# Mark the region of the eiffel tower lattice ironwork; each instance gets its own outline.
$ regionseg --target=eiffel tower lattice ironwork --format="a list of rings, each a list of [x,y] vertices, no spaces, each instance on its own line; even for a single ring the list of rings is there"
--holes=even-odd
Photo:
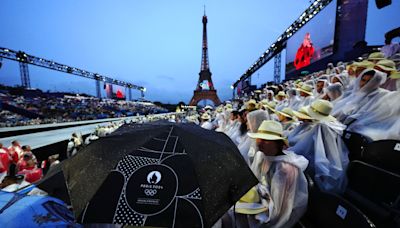
[[[199,78],[196,89],[190,103],[191,106],[197,105],[199,101],[207,99],[213,101],[214,105],[218,105],[222,103],[221,102],[217,95],[217,91],[216,91],[212,82],[211,76],[212,74],[209,68],[208,50],[207,35],[207,17],[204,11],[204,15],[202,19],[203,27],[203,36],[202,51],[201,70],[199,74]]]

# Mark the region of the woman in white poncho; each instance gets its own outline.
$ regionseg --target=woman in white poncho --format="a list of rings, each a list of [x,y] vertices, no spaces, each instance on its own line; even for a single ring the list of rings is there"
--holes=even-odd
[[[334,107],[336,103],[342,99],[343,91],[343,85],[340,83],[335,83],[333,84],[332,84],[325,89],[326,91],[327,96],[329,100],[332,104]]]
[[[346,172],[349,161],[348,156],[348,150],[342,139],[342,133],[346,126],[336,121],[334,117],[330,115],[332,108],[332,104],[328,101],[319,99],[313,102],[308,108],[307,112],[315,121],[314,125],[308,134],[301,140],[294,145],[295,146],[288,148],[298,154],[302,155],[308,159],[310,163],[310,171],[314,174],[314,178],[316,183],[320,189],[327,191],[340,193],[344,191],[347,183]]]
[[[378,87],[384,82],[386,75],[378,70],[371,70],[367,71],[364,71],[357,81],[359,84],[359,90],[355,92],[355,95],[350,95],[347,102],[336,103],[339,105],[342,104],[348,106],[347,108],[342,108],[336,113],[348,126],[347,130],[349,131],[358,133],[367,137],[373,141],[388,139],[400,139],[400,105],[397,104],[400,99],[400,91],[389,91]]]
[[[301,102],[301,100],[297,95],[297,90],[295,89],[290,89],[287,91],[288,97],[287,103],[286,107],[288,107],[292,109],[293,110],[298,110],[300,108],[299,106]]]
[[[386,81],[386,74],[372,69],[366,69],[359,76],[354,83],[353,90],[349,96],[342,99],[336,103],[334,108],[331,114],[335,117],[341,122],[347,125],[360,117],[360,113],[363,113],[363,110],[367,109],[373,104],[380,101],[382,97],[386,95],[389,91],[378,87]]]
[[[261,123],[265,120],[269,120],[269,116],[267,112],[263,110],[256,110],[247,114],[247,125],[248,131],[253,133],[256,132]],[[238,148],[241,154],[245,160],[249,165],[252,161],[254,156],[256,147],[254,139],[252,139],[246,134],[244,139],[239,143]]]

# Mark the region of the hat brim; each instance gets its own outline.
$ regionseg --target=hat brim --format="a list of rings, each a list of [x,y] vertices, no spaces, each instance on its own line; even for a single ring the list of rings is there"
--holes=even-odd
[[[284,116],[289,118],[293,118],[293,116],[290,116],[290,115],[283,112],[279,111],[276,110],[276,113]]]
[[[389,78],[394,79],[400,79],[400,72],[394,72],[396,73],[392,73],[389,77]]]
[[[302,89],[300,88],[296,89],[301,92],[303,92],[311,96],[313,95],[313,93]]]
[[[393,72],[394,71],[398,71],[394,68],[390,68],[383,65],[376,65],[376,67],[378,67],[386,71]]]
[[[307,111],[309,114],[311,118],[321,121],[333,122],[336,121],[336,118],[330,115],[327,116],[319,114],[320,113],[315,112],[310,108],[312,107],[308,107]]]
[[[266,108],[267,108],[273,112],[275,112],[277,111],[273,108],[267,105],[262,105]]]
[[[383,60],[387,58],[381,57],[372,57],[367,59],[368,61],[371,60],[375,60],[373,61],[378,60]]]
[[[235,211],[236,213],[254,215],[259,214],[267,211],[269,209],[263,205],[259,203],[251,203],[237,202],[235,206]]]
[[[314,119],[310,116],[297,111],[293,111],[294,114],[297,118],[302,119],[311,120]]]
[[[250,138],[257,139],[257,138],[267,140],[287,140],[283,137],[282,137],[275,135],[264,133],[247,133],[247,134]]]

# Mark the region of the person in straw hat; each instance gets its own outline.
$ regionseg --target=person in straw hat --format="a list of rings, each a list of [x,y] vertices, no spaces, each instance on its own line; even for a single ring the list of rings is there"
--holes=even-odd
[[[346,184],[346,170],[349,162],[348,155],[348,150],[342,139],[343,132],[346,128],[346,126],[336,121],[334,117],[330,115],[332,109],[332,105],[329,101],[318,99],[311,104],[307,109],[307,114],[312,118],[314,122],[308,133],[304,133],[302,139],[297,141],[294,146],[292,146],[288,149],[293,151],[297,154],[302,155],[310,161],[309,168],[310,172],[314,174],[314,179],[316,183],[321,190],[341,193],[345,190]]]
[[[284,150],[287,141],[283,134],[283,130],[282,126],[279,122],[270,120],[264,120],[261,124],[256,132],[248,133],[249,137],[255,139],[258,149],[253,163],[251,169],[259,180],[259,184],[255,187],[260,198],[256,203],[263,205],[266,209],[257,205],[245,204],[237,205],[237,213],[253,215],[258,221],[260,225],[265,223],[271,227],[291,227],[298,221],[305,212],[307,207],[308,196],[307,181],[303,172],[307,168],[308,162],[305,158],[290,151]]]
[[[306,137],[306,134],[310,133],[310,131],[314,125],[314,120],[308,113],[308,106],[300,107],[299,111],[293,111],[293,114],[296,116],[300,123],[294,130],[289,133],[288,138],[289,146],[294,146],[297,142]]]
[[[279,110],[276,111],[278,118],[282,125],[284,130],[284,135],[287,136],[296,126],[296,122],[295,117],[291,108],[283,108],[283,109],[279,111]]]
[[[386,59],[378,62],[374,68],[386,74],[388,78],[385,83],[384,82],[380,87],[391,91],[400,91],[400,72],[397,71],[395,62],[391,60],[386,60]]]
[[[380,52],[375,52],[371,53],[368,57],[368,61],[370,61],[374,63],[375,65],[378,61],[383,60],[385,59],[384,53]]]
[[[302,87],[296,90],[298,90],[300,94],[301,102],[299,106],[302,107],[302,106],[306,106],[310,105],[313,100],[314,100],[313,91],[313,87],[310,85],[306,83],[305,83],[301,86]]]
[[[201,127],[208,130],[212,130],[213,129],[213,125],[210,120],[211,119],[210,115],[206,112],[202,114],[201,119]]]
[[[276,109],[276,102],[272,101],[268,102],[268,103],[263,105],[263,107],[268,113],[271,120],[279,121],[278,116],[277,118],[275,107]]]

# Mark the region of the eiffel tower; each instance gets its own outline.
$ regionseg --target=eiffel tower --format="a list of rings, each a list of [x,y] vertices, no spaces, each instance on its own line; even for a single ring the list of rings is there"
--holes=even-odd
[[[222,103],[221,102],[217,95],[217,91],[216,91],[212,82],[211,76],[212,74],[209,68],[208,54],[207,31],[207,17],[204,11],[204,15],[202,19],[203,27],[203,36],[202,51],[201,70],[199,74],[199,79],[197,85],[196,90],[194,90],[194,94],[190,102],[190,106],[196,106],[199,101],[208,99],[213,101],[214,105],[218,105]]]

